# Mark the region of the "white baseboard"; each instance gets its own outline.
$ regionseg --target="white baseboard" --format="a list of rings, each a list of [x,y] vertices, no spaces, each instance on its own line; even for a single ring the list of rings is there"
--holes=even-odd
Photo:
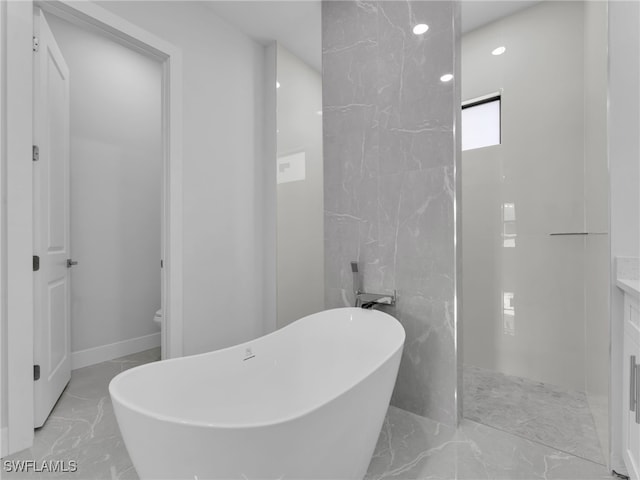
[[[160,346],[161,338],[161,332],[134,338],[123,341],[84,350],[72,352],[71,357],[71,366],[72,370],[92,365],[117,358],[146,350]]]
[[[3,427],[0,431],[0,457],[5,457],[8,453],[8,431],[7,427]]]

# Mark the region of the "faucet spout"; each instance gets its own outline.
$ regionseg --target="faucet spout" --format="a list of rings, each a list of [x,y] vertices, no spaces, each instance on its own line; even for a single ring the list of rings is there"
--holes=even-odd
[[[395,289],[393,294],[386,294],[372,293],[358,292],[356,296],[356,306],[360,306],[366,309],[372,309],[376,305],[386,305],[390,306],[395,305],[396,301],[396,293]]]
[[[361,275],[359,272],[359,266],[357,261],[351,261],[350,264],[353,277],[353,290],[355,301],[355,307],[360,307],[366,309],[371,309],[376,305],[395,305],[396,301],[396,291],[394,290],[393,294],[365,293],[362,289],[362,282]]]

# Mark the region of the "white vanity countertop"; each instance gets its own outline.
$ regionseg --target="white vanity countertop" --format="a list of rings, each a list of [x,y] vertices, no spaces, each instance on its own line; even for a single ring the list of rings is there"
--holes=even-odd
[[[616,284],[619,288],[621,288],[624,292],[629,294],[637,298],[640,298],[640,280],[621,279],[617,279]]]
[[[637,257],[616,257],[615,267],[616,273],[616,285],[625,292],[637,298],[640,298],[640,259]]]

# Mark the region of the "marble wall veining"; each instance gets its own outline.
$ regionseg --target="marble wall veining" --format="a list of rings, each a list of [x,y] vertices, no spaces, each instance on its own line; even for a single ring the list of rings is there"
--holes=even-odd
[[[457,76],[459,69],[455,28],[458,17],[458,2],[418,1],[328,1],[322,3],[323,45],[323,112],[325,180],[325,295],[327,308],[354,304],[350,261],[359,260],[365,291],[398,293],[397,306],[385,308],[403,324],[407,338],[392,402],[397,407],[453,426],[458,420],[458,395],[456,305],[456,224],[455,205],[457,193],[456,161],[460,158],[454,130],[460,97]],[[413,35],[412,28],[419,23],[429,24],[429,30],[423,35]],[[454,81],[442,82],[439,78],[446,73],[454,73]]]

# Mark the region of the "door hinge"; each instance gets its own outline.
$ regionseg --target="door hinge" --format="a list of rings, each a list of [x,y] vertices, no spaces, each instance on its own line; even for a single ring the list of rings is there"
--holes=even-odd
[[[38,52],[39,50],[39,41],[38,37],[34,36],[33,37],[33,42],[32,47],[33,45],[33,50],[34,52]]]
[[[40,365],[34,365],[33,372],[34,377],[34,381],[36,381],[40,379]]]
[[[39,146],[35,145],[33,145],[32,152],[32,160],[34,161],[38,161],[39,159]]]
[[[160,267],[163,268],[164,264],[163,266],[163,260],[161,259],[160,263]]]
[[[40,267],[40,260],[39,256],[35,255],[33,257],[33,270],[34,272],[39,271]]]

